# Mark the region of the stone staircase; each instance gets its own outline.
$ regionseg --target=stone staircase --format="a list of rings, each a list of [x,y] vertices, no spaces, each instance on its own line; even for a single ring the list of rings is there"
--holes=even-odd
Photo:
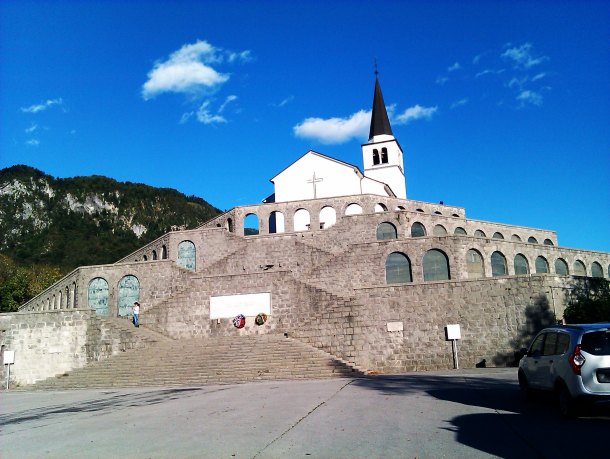
[[[58,389],[185,385],[236,383],[265,380],[292,379],[311,379],[335,377],[353,377],[364,376],[364,372],[329,354],[299,341],[282,335],[254,335],[250,336],[214,337],[209,339],[173,340],[161,340],[143,349],[132,349],[57,377],[45,380],[29,387],[34,390],[54,390]]]

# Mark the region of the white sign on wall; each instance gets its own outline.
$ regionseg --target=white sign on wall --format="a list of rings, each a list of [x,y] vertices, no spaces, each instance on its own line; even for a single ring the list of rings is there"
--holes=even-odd
[[[210,319],[232,318],[240,314],[252,317],[260,313],[271,315],[271,293],[258,293],[254,294],[246,294],[236,295],[216,296],[210,297]]]
[[[14,364],[15,360],[15,351],[13,351],[5,350],[3,356],[3,361],[5,365],[8,364]]]
[[[447,340],[457,340],[461,339],[461,334],[460,325],[458,324],[450,324],[452,325],[447,325],[446,328]]]

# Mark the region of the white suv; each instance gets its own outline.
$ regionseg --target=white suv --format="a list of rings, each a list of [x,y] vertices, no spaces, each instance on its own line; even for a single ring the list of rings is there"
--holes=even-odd
[[[520,389],[526,397],[531,396],[533,390],[551,391],[557,395],[561,414],[566,417],[573,417],[577,415],[581,406],[587,403],[610,403],[610,322],[600,324],[560,325],[544,329],[535,337],[526,354],[520,361],[518,373]]]

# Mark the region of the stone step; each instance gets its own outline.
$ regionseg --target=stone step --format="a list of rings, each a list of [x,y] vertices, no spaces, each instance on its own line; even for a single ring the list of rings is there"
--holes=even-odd
[[[234,383],[261,380],[342,377],[362,376],[363,372],[324,352],[294,339],[278,335],[256,335],[252,336],[237,336],[202,339],[173,340],[163,339],[143,349],[129,350],[58,377],[39,382],[32,388],[39,389],[125,387],[152,385],[172,385]]]

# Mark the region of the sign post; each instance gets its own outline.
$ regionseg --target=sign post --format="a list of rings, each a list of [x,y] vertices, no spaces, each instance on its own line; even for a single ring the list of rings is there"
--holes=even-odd
[[[5,350],[3,354],[3,362],[7,367],[6,388],[7,391],[9,389],[10,373],[10,369],[12,364],[14,364],[15,355],[15,351],[11,351]]]
[[[454,369],[459,369],[459,365],[457,349],[457,340],[461,339],[461,332],[459,324],[452,324],[446,326],[446,339],[452,341],[452,349],[454,364]]]

